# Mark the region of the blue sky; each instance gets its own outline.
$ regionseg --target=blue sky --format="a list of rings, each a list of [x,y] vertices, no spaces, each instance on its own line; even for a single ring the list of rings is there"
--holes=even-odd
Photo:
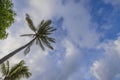
[[[56,43],[52,45],[56,48],[52,51],[48,49],[45,50],[47,51],[42,51],[38,46],[34,45],[33,46],[30,53],[26,56],[23,55],[23,51],[16,55],[10,59],[14,65],[14,63],[16,63],[22,59],[24,59],[29,67],[31,72],[32,72],[32,76],[28,79],[31,80],[85,80],[119,80],[120,78],[120,23],[120,0],[13,0],[14,4],[14,8],[17,14],[15,18],[15,23],[7,30],[9,34],[8,38],[0,42],[1,48],[0,46],[1,57],[5,55],[26,43],[30,41],[32,39],[28,38],[23,38],[18,35],[20,35],[26,33],[31,33],[31,30],[29,29],[27,24],[25,20],[25,13],[28,13],[31,17],[33,21],[36,26],[40,23],[40,21],[44,19],[44,20],[51,19],[52,21],[52,26],[58,29],[56,30],[53,35],[50,35],[55,38],[56,38]],[[22,79],[25,80],[27,79]]]

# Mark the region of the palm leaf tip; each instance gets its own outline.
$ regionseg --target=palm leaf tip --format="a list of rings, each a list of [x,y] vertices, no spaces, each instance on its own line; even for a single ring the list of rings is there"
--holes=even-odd
[[[31,30],[35,32],[36,30],[36,29],[29,15],[29,14],[26,13],[26,20],[28,24],[28,26],[29,26]]]
[[[27,55],[30,51],[30,47],[27,47],[24,52],[24,55]]]
[[[51,20],[47,20],[46,23],[47,24],[49,25],[53,22]]]
[[[53,38],[47,37],[47,40],[50,42],[55,43],[55,39]]]
[[[27,16],[25,17],[29,17],[29,14],[28,13],[24,14]]]
[[[30,51],[30,49],[34,41],[33,41],[25,48],[24,53],[24,55],[27,55]]]

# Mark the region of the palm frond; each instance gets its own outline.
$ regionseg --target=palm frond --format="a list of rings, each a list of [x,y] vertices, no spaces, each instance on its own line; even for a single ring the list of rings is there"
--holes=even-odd
[[[43,45],[44,45],[53,50],[53,48],[50,43],[53,42],[51,43],[55,43],[55,39],[54,38],[50,38],[48,35],[52,34],[52,32],[56,30],[56,29],[50,26],[50,25],[52,21],[50,20],[48,20],[44,22],[44,20],[40,23],[39,28],[37,33],[37,37],[39,37],[36,41],[37,44],[39,40],[39,43],[40,47],[44,50],[45,49]]]
[[[51,27],[47,28],[49,29],[45,29],[43,34],[48,35],[52,34],[52,32],[56,30],[55,28]]]
[[[43,44],[49,48],[53,50],[54,49],[51,45],[49,41],[48,43],[48,39],[47,41],[46,37],[42,38],[41,39]]]
[[[10,70],[9,65],[9,61],[4,62],[1,66],[1,71],[3,75],[3,76],[8,75]]]
[[[24,53],[24,55],[27,55],[30,51],[30,49],[34,41],[33,41],[25,48]]]
[[[44,52],[45,49],[40,38],[38,38],[39,45]]]
[[[28,26],[29,26],[31,30],[35,32],[36,30],[36,29],[29,15],[29,14],[26,13],[26,20],[28,24]]]
[[[9,61],[7,61],[6,64],[7,68],[6,66],[7,76],[9,74],[10,68]]]
[[[56,29],[52,27],[48,27],[47,30],[48,32],[52,32],[56,30]]]
[[[24,34],[19,36],[25,37],[24,36],[34,37],[36,35],[34,34]]]
[[[30,51],[30,46],[28,46],[24,51],[24,55],[27,55]]]
[[[43,19],[41,22],[41,25],[43,25],[44,21]]]
[[[43,35],[48,35],[52,34],[52,31],[53,33],[56,29],[50,26],[46,26],[48,27],[41,28],[39,29],[38,34]]]
[[[23,61],[22,59],[19,63],[12,67],[11,71],[9,76],[10,76],[12,80],[18,80],[22,77],[27,78],[31,76],[31,72],[30,74],[28,67],[23,65],[25,65],[24,59]],[[12,72],[12,70],[13,70],[13,71]]]
[[[50,37],[46,37],[46,39],[50,42],[55,43],[55,39]]]
[[[16,64],[12,67],[11,68],[9,74],[11,76],[14,74],[19,67],[24,65],[25,64],[24,60],[22,60],[17,64]]]
[[[17,80],[21,78],[21,77],[25,78],[29,78],[31,76],[31,72],[30,74],[29,70],[27,66],[20,66],[22,67],[18,67],[16,71],[11,77],[13,79],[17,79]]]
[[[40,28],[44,23],[44,20],[42,20],[38,27]]]
[[[6,75],[7,74],[6,65],[4,62],[0,67],[2,74],[2,75]]]
[[[50,20],[46,20],[48,21],[41,23],[43,24],[39,26],[38,34],[39,33],[42,31],[45,31],[45,27],[46,28],[50,25],[52,21]]]

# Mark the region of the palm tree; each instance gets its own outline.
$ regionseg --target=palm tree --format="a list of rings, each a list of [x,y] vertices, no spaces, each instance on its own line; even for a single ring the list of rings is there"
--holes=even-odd
[[[31,74],[29,71],[28,67],[26,66],[25,65],[24,59],[23,61],[22,59],[19,63],[14,65],[15,66],[10,67],[9,61],[7,61],[7,62],[2,64],[1,67],[0,67],[3,78],[3,80],[20,80],[22,78],[28,78],[32,75]]]
[[[25,52],[25,54],[29,53],[30,49],[30,48],[35,41],[37,45],[38,44],[41,48],[43,50],[45,50],[45,47],[47,47],[53,50],[53,46],[52,48],[51,43],[55,43],[55,39],[48,36],[51,34],[52,34],[52,32],[56,30],[56,29],[50,26],[51,22],[51,20],[47,20],[47,21],[42,20],[40,24],[39,23],[38,28],[35,27],[29,15],[27,13],[26,16],[26,20],[30,29],[35,33],[33,34],[24,34],[20,36],[32,36],[33,39],[26,44],[21,47],[17,49],[5,56],[1,59],[0,60],[0,65],[2,63],[14,55],[18,52],[24,49],[25,48],[24,54]]]

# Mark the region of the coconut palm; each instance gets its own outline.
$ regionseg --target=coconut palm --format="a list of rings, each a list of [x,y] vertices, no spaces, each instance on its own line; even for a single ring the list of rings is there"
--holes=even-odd
[[[5,56],[1,59],[0,60],[0,65],[2,63],[14,55],[18,52],[24,49],[25,49],[24,53],[26,54],[29,53],[30,49],[30,48],[35,41],[37,45],[38,44],[41,48],[43,50],[45,50],[45,47],[47,47],[53,50],[53,46],[52,48],[51,43],[55,43],[55,39],[48,36],[51,34],[52,34],[52,32],[56,30],[56,29],[50,26],[51,22],[51,20],[47,20],[47,21],[42,20],[40,24],[39,24],[37,28],[35,27],[29,15],[27,13],[26,16],[26,20],[30,29],[35,33],[33,34],[24,34],[20,36],[29,36],[33,38],[33,39],[26,44],[12,52]]]
[[[9,61],[7,61],[1,65],[0,70],[1,71],[3,78],[2,76],[3,79],[1,80],[20,80],[22,78],[29,78],[31,76],[31,72],[30,74],[29,70],[27,66],[25,66],[25,64],[24,60],[21,60],[18,64],[14,64],[16,65],[10,67]]]

